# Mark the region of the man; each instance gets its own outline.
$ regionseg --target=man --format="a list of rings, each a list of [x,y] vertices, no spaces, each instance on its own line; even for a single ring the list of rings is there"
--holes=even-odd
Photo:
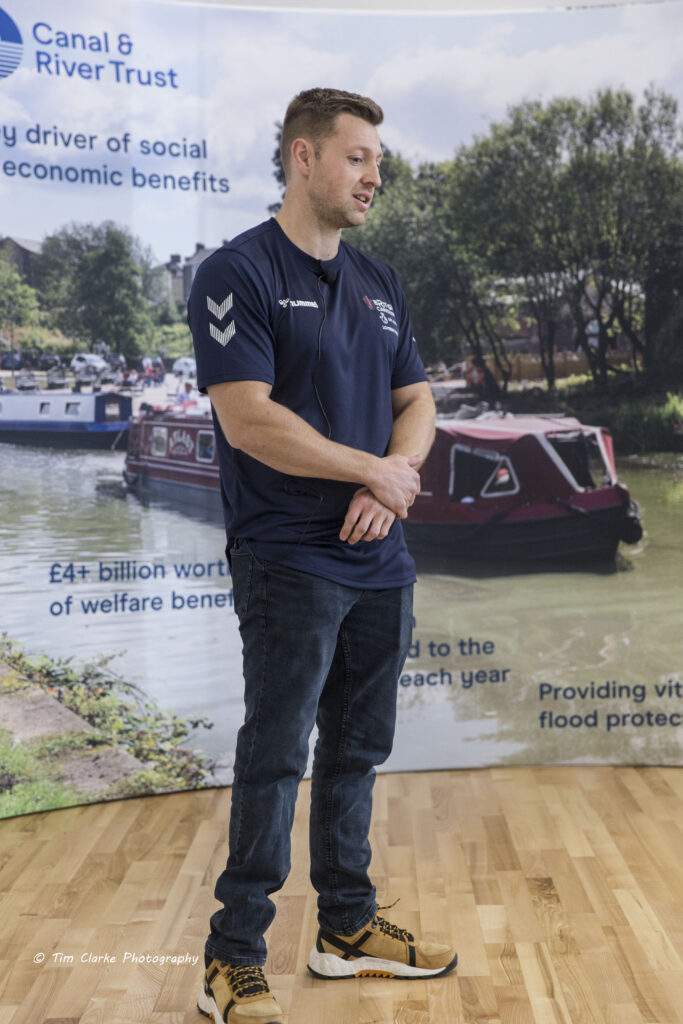
[[[186,405],[194,402],[193,395],[192,396],[193,386],[191,380],[184,380],[181,374],[176,394],[175,401],[175,405]]]
[[[319,977],[347,977],[370,973],[404,977],[431,976],[451,970],[457,958],[449,946],[417,942],[411,934],[380,917],[368,871],[371,853],[368,838],[375,767],[389,757],[394,733],[397,681],[411,639],[413,567],[398,520],[406,517],[420,486],[417,469],[428,454],[434,436],[434,404],[410,327],[404,295],[392,270],[341,242],[341,228],[363,224],[380,179],[379,107],[370,99],[337,90],[315,89],[298,94],[288,107],[281,137],[287,191],[277,216],[234,239],[200,265],[189,302],[200,387],[210,394],[217,438],[235,605],[243,641],[246,717],[237,739],[231,810],[229,860],[215,887],[223,908],[212,916],[200,1010],[218,1020],[280,1024],[285,1019],[264,978],[265,933],[275,913],[268,896],[282,887],[290,867],[290,834],[298,785],[307,767],[309,733],[317,726],[311,793],[311,879],[318,893],[319,934],[308,967]]]

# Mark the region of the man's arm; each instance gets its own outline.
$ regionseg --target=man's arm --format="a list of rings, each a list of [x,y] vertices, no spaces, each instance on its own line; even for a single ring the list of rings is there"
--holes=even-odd
[[[435,407],[429,382],[421,382],[392,391],[392,405],[394,424],[387,454],[411,455],[413,465],[419,468],[426,459],[434,439],[435,427]],[[379,501],[371,489],[361,488],[354,496],[349,506],[339,538],[353,544],[361,540],[385,539],[396,517],[392,511]]]
[[[271,386],[265,382],[246,380],[210,385],[207,389],[222,429],[230,445],[274,469],[290,475],[322,478],[364,484],[393,515],[404,518],[419,489],[419,476],[413,467],[422,461],[418,449],[414,456],[392,450],[382,457],[330,441],[299,416],[270,398]]]

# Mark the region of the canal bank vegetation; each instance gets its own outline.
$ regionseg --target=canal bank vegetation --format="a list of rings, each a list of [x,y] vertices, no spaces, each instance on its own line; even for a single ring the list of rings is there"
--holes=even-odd
[[[188,720],[160,708],[140,688],[125,680],[109,667],[114,656],[102,656],[76,666],[72,660],[27,654],[17,643],[4,634],[0,639],[0,661],[9,667],[10,674],[3,679],[2,693],[20,692],[29,683],[39,688],[72,712],[88,727],[86,731],[67,731],[16,742],[7,731],[0,734],[0,817],[97,800],[201,787],[212,783],[215,763],[211,758],[185,745],[197,728],[212,728],[212,723],[203,717]],[[96,750],[99,755],[114,748],[130,756],[126,763],[137,768],[111,780],[105,791],[88,793],[87,761],[78,773],[78,754]],[[64,784],[60,779],[60,768],[67,754],[71,757],[71,776],[76,784]]]
[[[99,742],[79,734],[21,743],[16,743],[11,733],[0,728],[0,818],[71,806],[85,802],[84,794],[73,787],[56,781],[55,776],[61,757],[68,752],[94,747]]]
[[[525,387],[513,388],[507,393],[505,406],[511,412],[573,415],[585,423],[607,427],[612,435],[618,454],[639,454],[651,452],[683,452],[683,391],[658,390],[650,392],[644,387],[641,392],[629,377],[611,381],[606,388],[596,388],[588,376],[573,376],[557,381],[557,387],[551,392],[546,389]]]

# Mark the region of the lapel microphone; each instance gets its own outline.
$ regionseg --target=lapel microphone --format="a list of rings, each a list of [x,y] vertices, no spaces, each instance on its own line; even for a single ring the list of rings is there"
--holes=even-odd
[[[318,262],[320,267],[318,275],[326,284],[334,284],[338,276],[338,270],[323,267],[321,261]]]

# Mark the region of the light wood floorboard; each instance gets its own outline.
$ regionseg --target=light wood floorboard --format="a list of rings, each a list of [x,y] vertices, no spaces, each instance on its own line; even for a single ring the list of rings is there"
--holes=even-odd
[[[293,834],[292,874],[276,900],[279,911],[269,935],[268,977],[292,1024],[590,1024],[683,1024],[683,769],[555,766],[382,775],[377,778],[373,827],[373,876],[381,905],[401,900],[386,916],[428,938],[454,941],[460,956],[457,974],[427,982],[372,979],[330,982],[313,979],[306,971],[307,956],[315,934],[315,898],[308,879],[308,783],[302,783]],[[0,1024],[202,1024],[195,1003],[208,918],[214,907],[213,884],[226,859],[229,790],[208,790],[87,806],[0,821]],[[200,956],[199,965],[132,961],[131,956]]]

